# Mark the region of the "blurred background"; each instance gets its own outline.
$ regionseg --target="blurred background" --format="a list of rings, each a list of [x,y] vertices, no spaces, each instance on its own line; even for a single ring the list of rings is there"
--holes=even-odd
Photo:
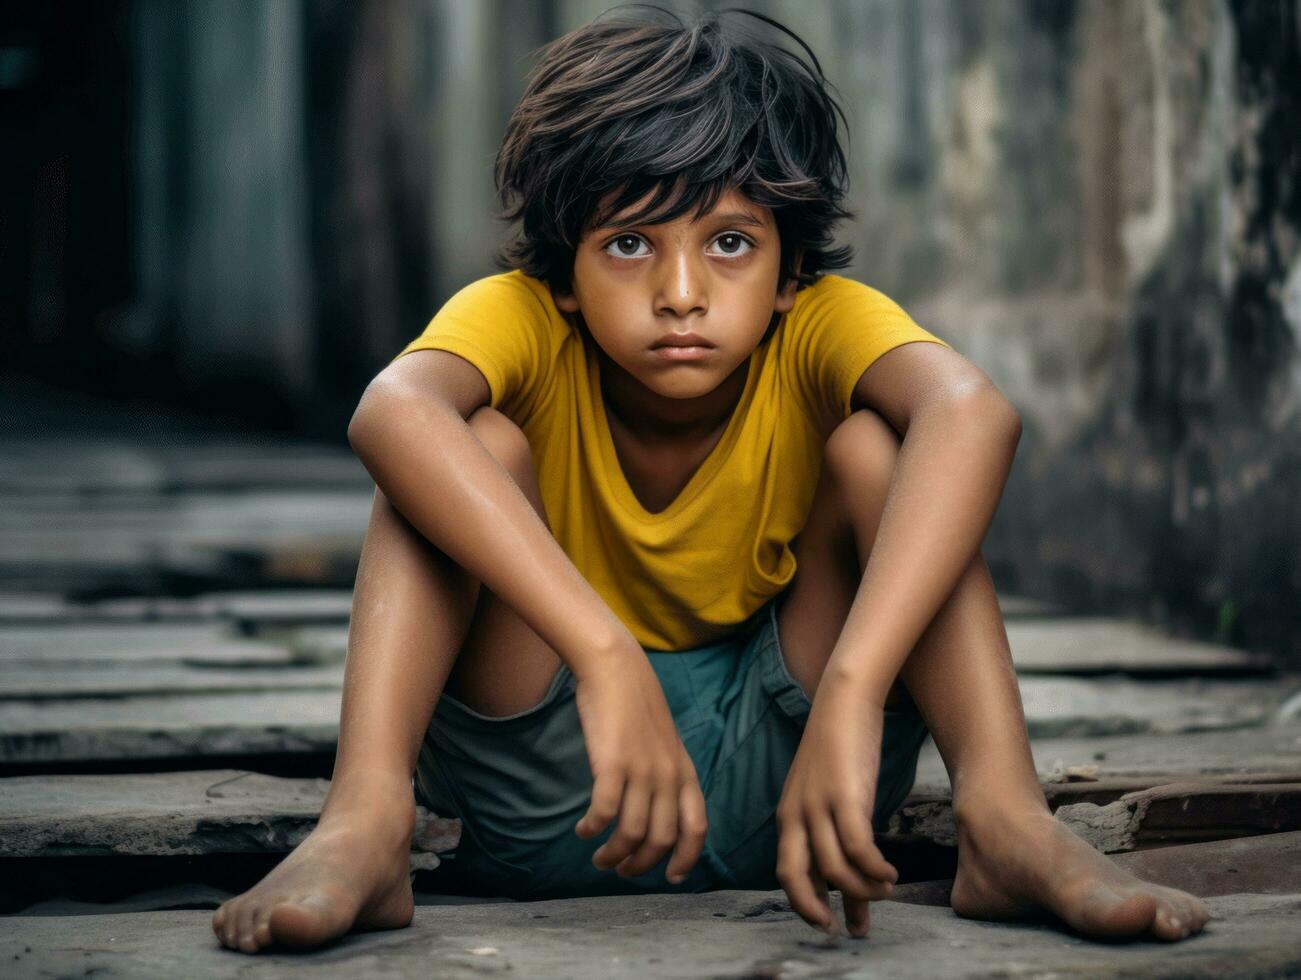
[[[841,231],[859,254],[848,274],[885,290],[987,372],[1019,408],[1026,424],[1017,464],[986,548],[1003,586],[1081,609],[1130,612],[1184,633],[1301,658],[1301,361],[1301,142],[1297,4],[1280,0],[1137,2],[1122,0],[861,0],[810,5],[791,1],[748,4],[788,24],[817,52],[848,113],[856,222]],[[104,0],[93,2],[8,3],[0,15],[0,104],[5,150],[0,156],[0,316],[5,376],[120,402],[174,407],[231,425],[340,443],[363,386],[461,284],[488,273],[503,227],[495,218],[491,160],[535,47],[610,7],[580,0]]]
[[[333,761],[351,593],[374,486],[346,445],[346,425],[366,384],[464,283],[497,271],[493,155],[536,48],[610,7],[581,0],[44,0],[0,6],[0,827],[0,912],[50,902],[119,900],[130,889],[172,888],[131,908],[207,908],[253,882],[311,829]],[[839,236],[858,250],[850,275],[883,290],[990,375],[1018,407],[1025,427],[1016,462],[985,547],[1000,594],[1037,763],[1051,806],[1126,806],[1124,792],[1175,793],[1108,852],[1301,829],[1301,727],[1301,450],[1301,5],[1293,0],[777,0],[744,4],[795,29],[816,52],[849,117],[854,221]],[[909,881],[951,876],[955,862],[944,765],[929,745],[908,811],[883,844]],[[434,815],[418,849],[427,871],[455,844],[457,823]],[[664,3],[684,15],[726,4]],[[1233,782],[1190,792],[1187,778]],[[1258,868],[1288,866],[1264,850]]]

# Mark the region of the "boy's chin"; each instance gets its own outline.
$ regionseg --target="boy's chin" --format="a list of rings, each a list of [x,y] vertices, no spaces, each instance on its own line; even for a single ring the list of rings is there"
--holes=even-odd
[[[714,372],[705,373],[697,368],[685,369],[680,368],[671,372],[680,375],[686,375],[689,369],[693,377],[679,377],[675,378],[663,376],[656,378],[639,377],[638,379],[646,388],[663,397],[678,400],[688,400],[703,397],[714,391],[722,382],[727,375],[720,377]]]

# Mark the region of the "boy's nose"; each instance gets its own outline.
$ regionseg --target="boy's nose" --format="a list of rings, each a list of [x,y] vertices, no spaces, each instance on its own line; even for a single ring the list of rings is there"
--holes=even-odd
[[[660,283],[657,309],[683,316],[695,311],[705,311],[707,306],[703,273],[689,254],[678,252],[665,262],[666,269]]]

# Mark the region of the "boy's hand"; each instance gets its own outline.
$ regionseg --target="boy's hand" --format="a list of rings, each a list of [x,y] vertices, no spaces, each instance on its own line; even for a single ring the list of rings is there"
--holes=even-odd
[[[899,874],[875,846],[871,824],[882,739],[883,709],[847,686],[841,689],[820,685],[776,812],[779,837],[776,877],[787,894],[793,909],[808,923],[835,936],[838,931],[827,888],[839,889],[842,894],[847,928],[852,936],[866,936],[870,927],[869,901],[890,897]]]
[[[678,884],[696,863],[706,841],[707,823],[705,802],[692,761],[680,738],[656,674],[639,647],[627,656],[614,657],[608,667],[577,680],[576,701],[594,780],[591,806],[574,830],[585,840],[599,835],[616,815],[620,816],[617,830],[593,855],[594,864],[603,870],[613,867],[623,876],[637,876],[655,867],[671,847],[677,846],[665,872],[670,883]]]

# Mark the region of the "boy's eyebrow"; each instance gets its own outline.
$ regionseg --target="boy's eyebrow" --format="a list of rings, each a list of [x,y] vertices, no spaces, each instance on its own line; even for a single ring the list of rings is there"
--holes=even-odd
[[[761,228],[765,227],[764,223],[748,212],[735,211],[710,215],[705,220],[712,222],[738,224]],[[599,225],[595,226],[591,231],[595,232],[627,224],[621,217],[614,217]]]

